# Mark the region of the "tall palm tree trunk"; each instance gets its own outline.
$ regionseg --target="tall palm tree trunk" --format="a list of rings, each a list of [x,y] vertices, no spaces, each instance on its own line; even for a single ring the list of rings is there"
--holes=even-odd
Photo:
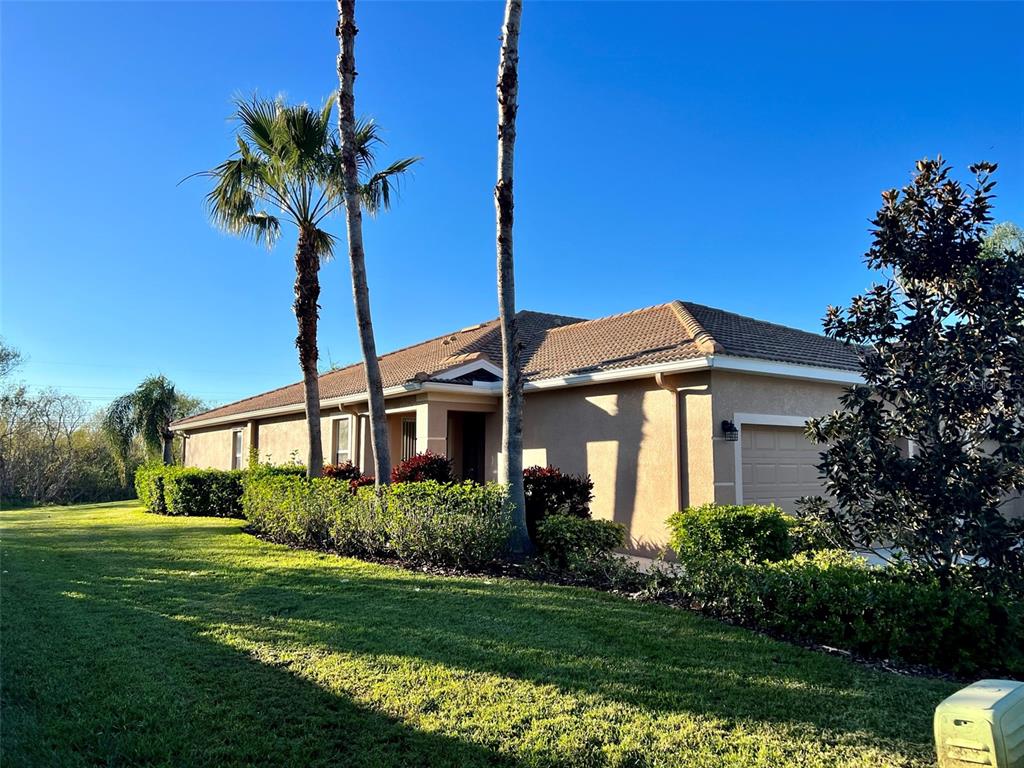
[[[356,75],[354,47],[358,30],[355,24],[355,0],[338,0],[338,21],[336,32],[339,42],[339,52],[337,63],[340,86],[338,93],[338,113],[349,255],[355,311],[366,379],[372,452],[374,460],[374,477],[378,485],[390,483],[391,467],[388,432],[380,368],[375,346],[365,265],[365,258],[362,234],[361,203],[358,184],[358,171],[356,157],[354,85]]]
[[[516,319],[513,244],[513,228],[514,208],[513,179],[518,87],[518,45],[522,4],[521,0],[507,0],[506,5],[497,83],[498,117],[498,179],[494,191],[497,225],[497,282],[502,349],[503,382],[502,387],[503,416],[502,435],[502,457],[499,466],[499,482],[507,483],[514,514],[515,527],[511,543],[513,554],[526,554],[532,549],[526,524],[522,445],[523,385],[521,363],[521,352]]]
[[[163,464],[168,466],[173,465],[174,461],[173,456],[173,443],[174,433],[168,428],[164,428],[161,434],[162,450],[162,458]]]
[[[318,273],[320,262],[311,240],[312,233],[301,227],[295,257],[296,280],[294,286],[295,300],[293,306],[297,321],[298,333],[296,340],[300,365],[303,373],[304,393],[308,438],[307,461],[307,477],[321,477],[323,460],[321,434],[320,405],[318,378],[318,350],[317,343],[318,301],[320,290]]]

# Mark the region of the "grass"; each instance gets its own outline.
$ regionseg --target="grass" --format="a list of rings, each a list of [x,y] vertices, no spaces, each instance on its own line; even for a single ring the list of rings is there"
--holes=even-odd
[[[659,605],[638,604],[598,592],[508,580],[438,577],[268,544],[242,533],[239,520],[147,516],[133,502],[2,512],[2,734],[0,760],[4,766],[578,766],[932,766],[931,713],[954,686],[944,682],[887,675]]]

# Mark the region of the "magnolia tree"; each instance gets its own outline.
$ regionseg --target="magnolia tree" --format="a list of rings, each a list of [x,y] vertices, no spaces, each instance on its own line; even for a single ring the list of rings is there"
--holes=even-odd
[[[808,436],[826,445],[820,467],[830,499],[804,499],[805,509],[823,522],[841,546],[862,549],[881,548],[932,572],[946,585],[959,573],[969,574],[991,589],[1022,586],[1024,520],[1005,515],[1007,500],[1024,490],[1024,256],[1018,231],[1004,226],[990,231],[994,164],[980,163],[970,169],[976,180],[966,188],[952,178],[942,158],[919,162],[912,183],[900,190],[886,190],[872,228],[873,242],[865,262],[886,277],[844,309],[829,307],[824,323],[827,335],[860,348],[863,383],[845,390],[839,411],[808,423]]]

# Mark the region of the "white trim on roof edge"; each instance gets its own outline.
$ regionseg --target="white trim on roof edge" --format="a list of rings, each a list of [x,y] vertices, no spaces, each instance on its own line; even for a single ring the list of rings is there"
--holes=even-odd
[[[259,418],[305,412],[304,402],[271,408],[259,409],[194,421],[187,424],[172,426],[172,430],[176,432],[186,431],[192,429],[213,426],[246,420],[258,417]],[[336,407],[366,400],[365,392],[353,395],[349,395],[333,398],[321,399],[321,409]],[[398,396],[420,390],[421,382],[409,382],[384,389],[383,393],[385,397]]]
[[[838,384],[855,384],[864,381],[858,372],[838,369],[722,355],[706,357],[557,377],[528,382],[523,386],[526,392],[643,378],[660,373],[675,373],[713,369],[767,376],[815,381]],[[502,382],[475,382],[470,385],[431,381],[423,382],[415,381],[383,389],[385,398],[399,396],[418,391],[477,393],[484,395],[500,395]],[[304,412],[304,404],[297,404],[249,411],[192,422],[171,428],[176,432],[231,423],[255,418]],[[366,400],[365,392],[321,400],[321,408],[337,407]],[[472,369],[484,367],[475,361]]]
[[[714,368],[732,371],[787,378],[794,378],[840,384],[855,384],[862,383],[863,379],[859,372],[835,368],[780,362],[750,358],[720,355],[708,358]]]
[[[566,376],[527,382],[523,388],[527,391],[576,386],[640,378],[661,373],[674,373],[707,369],[715,369],[778,377],[817,381],[841,384],[853,384],[863,382],[860,374],[853,371],[722,355],[714,356]]]

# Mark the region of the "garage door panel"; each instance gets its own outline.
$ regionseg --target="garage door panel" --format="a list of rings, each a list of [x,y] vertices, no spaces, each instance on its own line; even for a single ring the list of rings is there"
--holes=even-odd
[[[815,465],[820,463],[820,447],[809,442],[800,427],[781,427],[757,425],[744,425],[742,429],[741,460],[743,479],[743,495],[745,503],[764,504],[775,504],[790,512],[795,511],[795,502],[799,497],[822,494],[823,490]]]

